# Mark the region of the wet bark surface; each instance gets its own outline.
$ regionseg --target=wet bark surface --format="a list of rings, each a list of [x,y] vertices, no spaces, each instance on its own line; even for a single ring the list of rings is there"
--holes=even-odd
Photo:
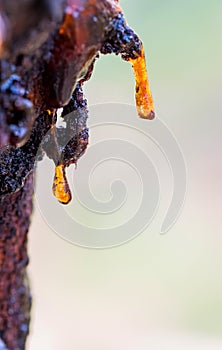
[[[0,197],[0,269],[1,273],[0,284],[0,300],[1,304],[0,313],[0,335],[3,340],[9,349],[24,349],[25,340],[29,330],[29,325],[31,300],[26,271],[26,267],[28,263],[27,246],[27,236],[31,218],[32,208],[33,183],[34,175],[32,170],[26,179],[22,188],[15,193],[6,195]]]
[[[28,262],[27,245],[27,236],[31,218],[34,186],[35,165],[46,153],[53,161],[56,168],[53,192],[60,202],[67,204],[71,198],[65,175],[65,168],[76,163],[86,150],[88,142],[88,129],[86,124],[88,116],[87,102],[83,95],[82,86],[91,76],[94,64],[99,54],[120,54],[124,60],[136,60],[142,53],[142,44],[138,37],[127,25],[117,0],[21,0],[17,1],[7,0],[0,0],[0,339],[0,350],[6,348],[10,350],[24,350],[29,327],[31,300],[26,272]],[[65,123],[64,128],[57,128],[57,109],[63,107],[61,118]]]

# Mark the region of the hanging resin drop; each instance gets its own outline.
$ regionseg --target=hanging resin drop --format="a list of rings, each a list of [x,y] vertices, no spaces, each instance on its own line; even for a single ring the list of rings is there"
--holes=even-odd
[[[149,119],[151,120],[155,118],[154,105],[149,83],[147,72],[144,50],[142,47],[141,54],[138,58],[134,59],[130,58],[129,60],[132,64],[134,71],[135,78],[136,82],[136,103],[138,114],[141,118],[145,119]]]
[[[71,200],[72,198],[70,189],[67,180],[65,172],[65,166],[61,164],[59,164],[58,166],[57,164],[55,171],[55,175],[54,179],[53,186],[52,190],[54,195],[60,203],[64,204],[68,204]]]

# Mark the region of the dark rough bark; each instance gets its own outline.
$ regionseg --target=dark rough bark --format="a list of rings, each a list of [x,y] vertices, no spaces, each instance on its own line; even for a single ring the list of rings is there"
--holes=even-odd
[[[53,160],[56,166],[66,167],[76,162],[85,151],[88,143],[88,130],[86,123],[88,115],[87,104],[82,91],[82,84],[91,77],[94,63],[100,52],[104,54],[111,53],[120,54],[124,60],[135,59],[140,56],[143,46],[137,36],[127,25],[116,0],[0,0],[0,339],[0,350],[4,349],[1,339],[5,342],[8,350],[24,350],[29,327],[31,301],[26,274],[26,267],[28,263],[27,248],[27,236],[32,209],[32,196],[34,188],[34,174],[36,155],[41,158],[44,152]],[[67,125],[62,129],[55,128],[58,107],[63,107],[62,117]],[[61,181],[55,177],[54,187]],[[48,131],[48,138],[43,139]],[[60,193],[54,188],[59,197]]]
[[[23,187],[15,193],[4,196],[0,196],[0,269],[1,273],[0,286],[0,334],[2,339],[7,345],[8,349],[24,349],[25,340],[29,330],[29,324],[31,300],[26,273],[26,267],[28,263],[27,246],[27,235],[29,227],[32,210],[33,180],[33,172],[31,172],[26,179]]]

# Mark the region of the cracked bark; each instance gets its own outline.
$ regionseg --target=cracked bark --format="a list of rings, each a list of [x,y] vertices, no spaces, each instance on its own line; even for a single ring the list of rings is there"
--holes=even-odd
[[[63,181],[65,181],[65,168],[71,164],[75,164],[86,149],[88,142],[88,130],[86,124],[88,115],[87,104],[82,91],[82,84],[91,77],[94,63],[99,54],[120,54],[123,59],[133,63],[138,60],[136,76],[140,78],[141,90],[137,80],[137,106],[139,115],[147,119],[152,119],[154,115],[152,102],[147,79],[142,44],[139,38],[127,25],[117,0],[21,0],[17,1],[7,0],[0,0],[0,339],[0,350],[24,350],[29,328],[31,301],[26,269],[28,263],[27,244],[27,236],[31,218],[36,156],[45,134],[50,133],[46,142],[41,146],[40,159],[46,153],[54,162],[56,167],[64,170]],[[62,118],[67,124],[63,129],[56,129],[57,110],[63,106]],[[62,182],[55,177],[54,193],[61,202],[66,203],[61,195],[61,188],[55,188]],[[68,135],[69,143],[63,144],[64,135]],[[62,190],[69,192],[68,184],[63,185]]]

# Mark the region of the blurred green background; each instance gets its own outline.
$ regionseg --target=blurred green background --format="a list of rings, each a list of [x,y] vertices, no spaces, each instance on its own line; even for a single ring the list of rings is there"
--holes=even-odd
[[[121,4],[129,24],[140,36],[144,43],[148,62],[148,68],[157,114],[172,131],[181,145],[187,166],[188,191],[183,212],[174,227],[164,237],[159,234],[159,222],[153,222],[148,230],[131,242],[117,248],[106,250],[90,250],[71,245],[58,237],[46,224],[37,207],[34,212],[29,239],[29,248],[31,260],[29,270],[34,300],[31,331],[28,348],[34,350],[40,349],[55,350],[59,349],[98,350],[192,349],[211,350],[222,349],[222,222],[222,166],[221,157],[222,109],[221,105],[222,87],[222,0],[204,1],[178,1],[122,0]],[[134,104],[134,80],[130,65],[112,55],[98,59],[92,79],[84,87],[89,104],[108,102],[120,102]]]

